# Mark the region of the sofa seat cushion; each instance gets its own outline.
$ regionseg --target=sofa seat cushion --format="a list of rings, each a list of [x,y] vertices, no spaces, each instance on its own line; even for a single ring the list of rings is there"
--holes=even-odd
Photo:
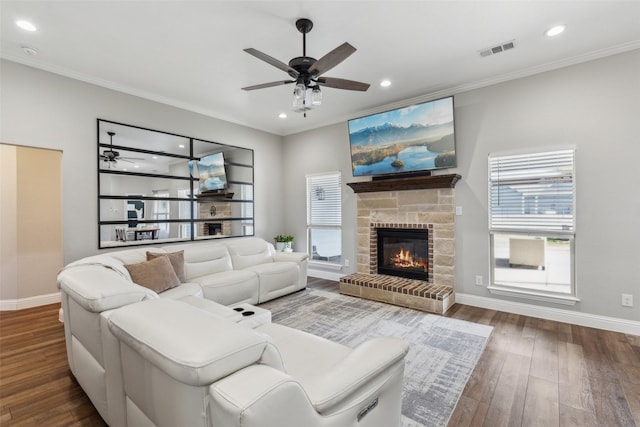
[[[215,302],[211,300],[195,296],[190,295],[179,299],[179,300],[199,309],[204,310],[215,315],[222,317],[235,323],[236,323],[244,318],[241,313],[227,306]]]
[[[260,303],[264,302],[282,295],[294,292],[297,288],[299,277],[299,268],[295,262],[277,262],[275,263],[261,264],[248,267],[243,271],[250,271],[254,272],[258,275],[260,291],[259,300]]]
[[[200,285],[206,298],[224,305],[228,305],[243,302],[258,303],[259,282],[256,273],[252,271],[238,270],[240,271],[226,271],[199,277],[192,279],[192,281]]]
[[[109,328],[117,338],[168,375],[180,382],[195,386],[205,386],[236,371],[259,361],[266,345],[266,340],[264,336],[204,310],[196,310],[187,303],[175,300],[157,299],[123,307],[113,312],[109,319]]]
[[[351,349],[342,345],[311,334],[274,323],[258,326],[255,330],[264,334],[268,339],[279,351],[285,371],[299,382],[305,388],[317,383],[320,376],[329,371],[351,353]],[[312,402],[315,397],[310,395]]]
[[[192,296],[198,298],[203,298],[203,292],[201,287],[196,283],[184,283],[180,285],[165,291],[158,295],[160,298],[177,299],[177,300],[182,299],[188,296]]]

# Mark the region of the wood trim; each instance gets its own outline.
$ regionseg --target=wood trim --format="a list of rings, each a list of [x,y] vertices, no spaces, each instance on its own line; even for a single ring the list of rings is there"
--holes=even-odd
[[[372,192],[393,191],[415,190],[426,189],[454,188],[457,182],[461,179],[461,175],[457,174],[448,174],[444,175],[424,176],[415,177],[397,178],[381,179],[369,181],[348,183],[346,184],[356,193]]]

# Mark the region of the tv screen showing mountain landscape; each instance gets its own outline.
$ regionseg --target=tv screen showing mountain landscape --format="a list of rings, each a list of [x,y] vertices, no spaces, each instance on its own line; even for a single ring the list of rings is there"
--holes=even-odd
[[[453,96],[437,100],[351,120],[348,122],[353,176],[376,175],[422,171],[456,166]]]

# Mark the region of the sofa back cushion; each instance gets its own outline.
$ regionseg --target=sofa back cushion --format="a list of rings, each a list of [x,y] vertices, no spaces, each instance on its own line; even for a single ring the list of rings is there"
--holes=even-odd
[[[186,281],[196,278],[225,271],[229,271],[233,269],[230,256],[226,246],[215,242],[205,242],[201,243],[195,243],[166,247],[167,252],[172,253],[180,251],[184,251],[184,269]]]
[[[230,253],[234,269],[238,270],[257,265],[274,262],[273,261],[274,250],[272,245],[262,239],[256,238],[246,238],[235,240],[227,245]]]

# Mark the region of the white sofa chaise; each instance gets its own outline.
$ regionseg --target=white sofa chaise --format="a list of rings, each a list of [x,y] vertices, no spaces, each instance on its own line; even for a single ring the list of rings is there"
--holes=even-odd
[[[120,357],[116,352],[116,340],[107,327],[108,317],[118,308],[148,300],[179,300],[195,309],[209,312],[236,322],[243,316],[226,306],[241,303],[257,304],[306,287],[307,254],[297,253],[276,253],[273,245],[259,238],[236,238],[160,247],[145,247],[112,252],[85,258],[67,265],[58,275],[62,304],[68,361],[71,371],[105,421],[113,426],[126,426]],[[184,259],[185,282],[160,293],[134,283],[127,267],[147,262],[148,254],[174,254],[182,252]]]
[[[266,324],[255,329],[245,328],[229,320],[202,310],[194,310],[185,302],[165,299],[141,302],[115,310],[108,320],[110,330],[117,339],[115,357],[121,361],[126,426],[291,427],[396,427],[400,424],[402,381],[407,345],[403,340],[392,338],[376,338],[352,349],[306,333],[275,324]]]

